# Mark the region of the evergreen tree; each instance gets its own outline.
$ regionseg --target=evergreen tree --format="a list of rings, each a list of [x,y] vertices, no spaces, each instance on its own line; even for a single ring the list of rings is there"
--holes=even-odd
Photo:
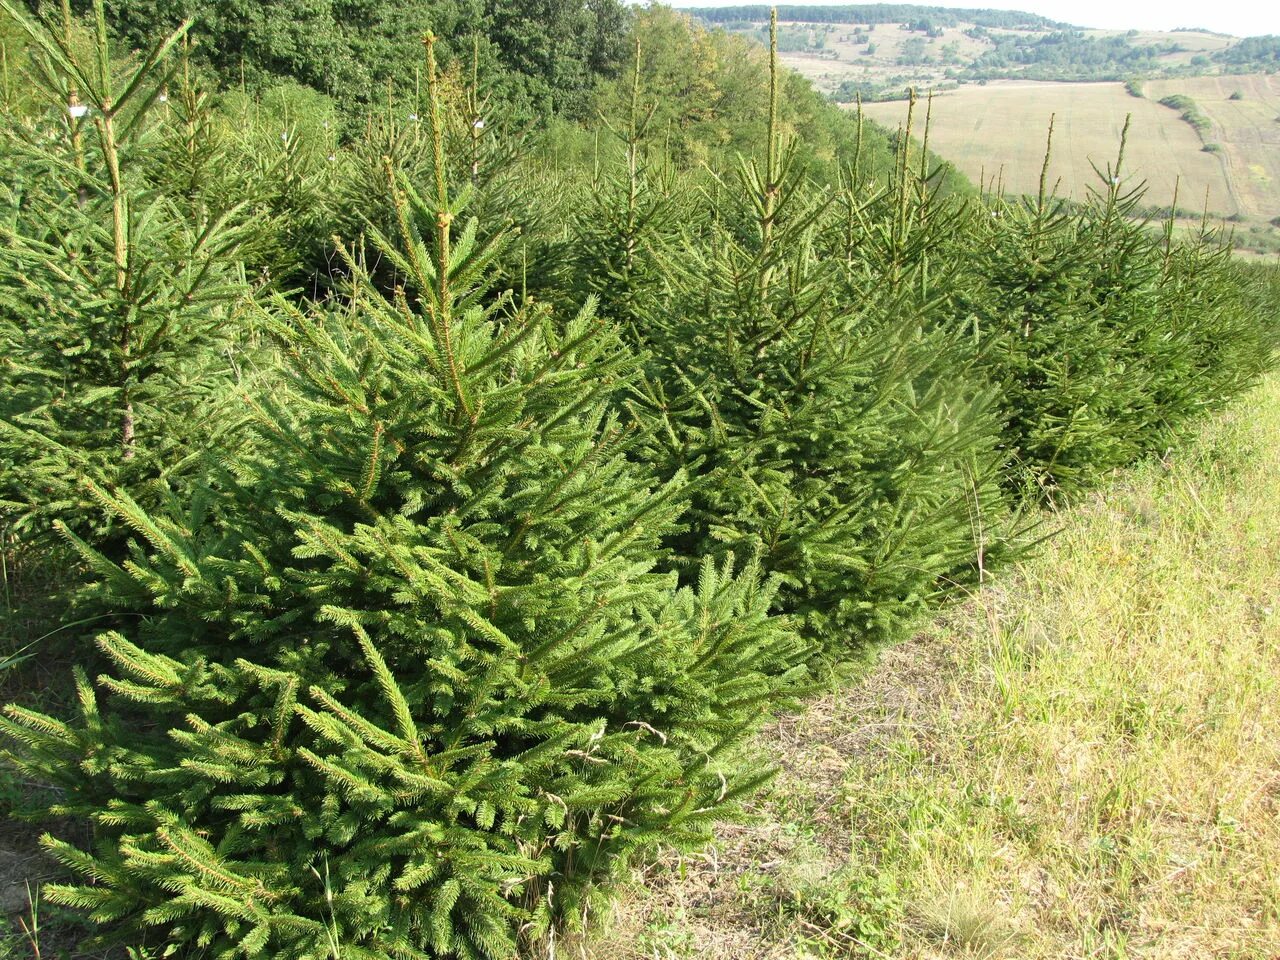
[[[1006,540],[995,393],[970,369],[955,331],[927,329],[932,299],[917,286],[878,275],[875,295],[861,300],[848,296],[850,264],[830,253],[837,227],[833,195],[807,180],[793,141],[780,135],[776,56],[764,162],[743,160],[736,183],[713,186],[705,204],[717,219],[687,229],[665,263],[670,290],[647,297],[636,335],[654,357],[654,373],[637,402],[649,421],[653,460],[668,469],[700,474],[688,531],[676,541],[678,553],[691,558],[760,544],[767,567],[781,576],[780,608],[800,615],[809,633],[833,659],[848,660],[896,637],[935,597],[977,576]]]
[[[464,70],[459,59],[438,78],[437,93],[445,110],[445,179],[452,191],[467,191],[469,207],[484,241],[503,233],[510,241],[499,245],[494,285],[518,288],[522,294],[555,297],[562,276],[559,261],[566,218],[565,174],[548,168],[531,154],[532,131],[528,123],[515,119],[499,97],[494,78],[482,73],[481,37],[472,36],[472,54]],[[317,199],[314,209],[322,212],[331,234],[354,237],[370,227],[383,232],[395,231],[396,214],[384,190],[362,171],[382,168],[387,160],[411,182],[428,182],[434,179],[433,155],[425,122],[429,110],[420,90],[371,114],[357,136],[334,153],[340,175],[330,194]]]
[[[1064,493],[1089,487],[1102,472],[1133,459],[1139,451],[1136,432],[1117,429],[1120,417],[1141,402],[1141,371],[1123,367],[1125,330],[1114,324],[1094,290],[1100,261],[1116,253],[1100,234],[1094,247],[1084,236],[1085,223],[1047,190],[1048,153],[1047,149],[1039,193],[1034,203],[996,199],[990,208],[981,246],[983,284],[969,291],[976,335],[987,343],[995,380],[1001,385],[1007,416],[1006,440],[1026,482],[1043,495],[1056,490]]]
[[[40,530],[56,515],[105,549],[108,534],[77,483],[85,475],[127,489],[145,501],[149,487],[174,483],[223,423],[214,413],[227,389],[235,310],[245,291],[235,257],[242,233],[233,208],[194,217],[147,178],[141,158],[161,136],[154,113],[172,73],[165,56],[183,37],[179,30],[123,71],[111,58],[103,5],[98,4],[89,44],[76,37],[68,6],[59,25],[46,26],[28,17],[8,0],[0,5],[27,33],[32,48],[33,76],[49,107],[35,118],[5,127],[0,202],[7,213],[0,227],[0,336],[5,346],[0,421],[3,496],[23,527]]]
[[[686,842],[766,776],[744,751],[744,738],[800,674],[807,651],[769,611],[776,585],[761,583],[755,563],[703,562],[696,586],[677,590],[659,541],[677,530],[683,479],[661,482],[625,454],[635,435],[613,405],[632,365],[613,331],[587,307],[567,322],[488,286],[502,237],[485,242],[444,178],[443,123],[435,96],[430,102],[434,192],[424,197],[389,169],[398,236],[372,235],[377,255],[393,263],[400,284],[384,295],[358,253],[346,253],[352,288],[340,306],[300,311],[279,297],[264,323],[281,342],[286,383],[254,401],[256,443],[194,499],[159,513],[95,485],[95,496],[138,534],[128,562],[119,566],[78,540],[105,603],[144,615],[98,640],[112,667],[95,685],[79,677],[81,716],[72,723],[10,706],[3,724],[19,767],[62,789],[59,810],[95,824],[91,850],[47,838],[48,847],[86,882],[45,888],[48,896],[136,934],[152,929],[164,948],[199,950],[212,957],[510,957],[519,940],[537,938],[554,916],[579,915],[591,888],[652,842]]]
[[[1047,173],[1052,141],[1051,125],[1039,192],[1034,201],[992,202],[983,231],[980,283],[966,287],[967,305],[994,380],[1001,385],[1007,420],[1006,441],[1027,484],[1042,495],[1069,497],[1097,484],[1109,472],[1149,452],[1163,450],[1189,418],[1253,380],[1268,349],[1258,325],[1247,317],[1237,296],[1243,287],[1229,276],[1228,252],[1216,248],[1204,232],[1185,246],[1175,246],[1167,229],[1163,246],[1138,214],[1145,186],[1126,177],[1123,164],[1127,124],[1116,161],[1096,170],[1100,184],[1083,211],[1073,211],[1048,188]],[[1184,283],[1183,269],[1196,276]]]
[[[190,39],[184,38],[179,66],[166,88],[153,139],[140,157],[148,180],[160,188],[198,229],[223,219],[241,226],[235,252],[252,284],[285,289],[304,282],[311,289],[324,280],[334,261],[332,237],[335,223],[341,224],[336,196],[349,175],[339,146],[335,105],[326,97],[296,85],[275,87],[254,98],[237,92],[215,97],[193,61]]]
[[[624,120],[615,123],[602,113],[601,120],[614,144],[622,150],[622,166],[611,163],[594,177],[586,201],[574,215],[572,249],[569,259],[569,275],[576,284],[579,298],[597,297],[605,313],[624,326],[633,328],[634,343],[643,339],[635,328],[645,303],[650,303],[665,281],[662,261],[671,255],[664,247],[678,238],[677,219],[683,206],[651,157],[649,140],[656,104],[641,105],[642,48],[637,37],[631,82],[631,93]]]
[[[1271,363],[1277,348],[1277,318],[1267,296],[1248,275],[1249,268],[1233,255],[1228,236],[1209,226],[1207,216],[1202,219],[1199,229],[1182,243],[1174,243],[1172,215],[1166,226],[1161,267],[1158,315],[1166,318],[1167,327],[1182,347],[1176,362],[1163,364],[1156,385],[1155,408],[1161,412],[1162,421],[1175,429],[1245,391]]]

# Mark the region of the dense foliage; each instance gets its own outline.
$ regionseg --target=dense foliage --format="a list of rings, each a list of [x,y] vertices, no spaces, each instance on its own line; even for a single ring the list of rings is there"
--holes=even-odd
[[[749,46],[658,8],[636,14],[626,73],[593,89],[594,127],[551,118],[533,130],[502,107],[504,72],[488,73],[484,38],[457,35],[449,69],[437,68],[442,41],[427,34],[417,99],[355,115],[293,80],[261,91],[220,89],[201,73],[182,26],[137,57],[113,56],[107,10],[40,23],[0,0],[24,32],[31,95],[0,100],[0,522],[7,541],[61,564],[61,637],[79,661],[70,704],[10,704],[0,722],[9,764],[54,796],[32,813],[56,832],[43,842],[72,875],[46,895],[89,914],[104,937],[159,955],[505,959],[591,914],[595,891],[655,843],[694,844],[766,777],[749,743],[761,720],[817,681],[900,637],[941,598],[977,582],[1028,545],[1027,507],[1089,490],[1117,467],[1168,448],[1193,417],[1236,396],[1269,364],[1275,343],[1276,284],[1255,283],[1209,227],[1184,242],[1145,224],[1121,154],[1089,202],[976,196],[930,156],[915,102],[898,137],[843,117]],[[556,65],[529,55],[541,82],[561,84]]]
[[[1272,35],[1247,37],[1213,54],[1214,60],[1231,68],[1233,72],[1243,72],[1253,70],[1272,72],[1280,68],[1280,36]]]
[[[1212,133],[1212,123],[1200,109],[1192,97],[1181,94],[1173,94],[1161,98],[1159,103],[1164,106],[1179,111],[1181,118],[1196,130],[1203,141]]]
[[[127,496],[96,491],[109,509],[148,538],[123,567],[79,543],[119,613],[126,594],[144,624],[97,641],[113,665],[103,705],[82,679],[82,729],[46,727],[19,710],[9,726],[47,778],[66,787],[62,808],[98,826],[92,856],[55,843],[53,852],[97,883],[57,894],[102,920],[166,926],[169,943],[207,946],[215,955],[318,956],[334,941],[365,956],[508,956],[517,927],[532,935],[638,843],[686,835],[759,775],[741,770],[733,748],[804,652],[793,634],[768,613],[770,595],[752,566],[735,578],[731,563],[703,565],[696,588],[677,589],[659,544],[679,513],[680,478],[658,487],[633,459],[610,397],[626,382],[628,361],[588,306],[561,325],[538,305],[487,294],[500,236],[481,243],[441,177],[429,201],[397,182],[391,185],[401,234],[371,240],[403,277],[393,291],[381,292],[354,254],[345,304],[300,312],[278,300],[265,323],[280,341],[282,376],[272,395],[253,401],[252,453],[204,494],[217,521],[146,514]],[[111,761],[83,766],[85,748]]]
[[[1161,57],[1184,49],[1176,43],[1133,43],[1127,36],[1115,35],[1093,36],[1078,30],[1059,30],[1031,36],[983,33],[992,45],[965,68],[964,74],[979,78],[997,76],[1012,73],[1032,79],[1051,80],[1119,80],[1135,74],[1151,74],[1161,72]]]
[[[582,111],[597,80],[615,74],[625,54],[626,7],[618,0],[577,0],[570,2],[419,0],[409,3],[384,0],[289,0],[265,3],[248,0],[109,0],[106,11],[113,35],[128,48],[144,49],[190,19],[199,62],[208,66],[223,84],[258,90],[287,78],[333,97],[346,108],[386,102],[389,89],[412,87],[421,65],[421,35],[431,29],[442,35],[443,59],[467,58],[474,38],[479,39],[485,68],[501,80],[503,99],[526,110]],[[26,0],[33,10],[56,10],[51,0]],[[88,9],[89,0],[75,0],[74,10]]]

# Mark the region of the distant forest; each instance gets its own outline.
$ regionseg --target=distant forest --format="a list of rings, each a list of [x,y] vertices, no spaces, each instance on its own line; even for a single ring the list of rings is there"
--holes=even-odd
[[[1076,30],[1062,30],[1031,38],[982,34],[995,45],[973,61],[967,71],[977,77],[988,77],[1012,70],[1022,75],[1040,79],[1119,79],[1136,74],[1154,72],[1162,69],[1159,56],[1181,52],[1183,48],[1174,42],[1133,44],[1123,35],[1091,36]]]
[[[818,23],[854,23],[865,24],[898,23],[927,19],[939,25],[953,27],[966,24],[1002,29],[1049,29],[1070,26],[1038,15],[1025,12],[970,8],[954,8],[907,4],[862,4],[858,5],[781,5],[777,7],[779,20]],[[708,23],[724,24],[739,21],[763,22],[769,19],[770,6],[766,5],[741,5],[710,8],[689,8],[687,12]]]
[[[1280,36],[1269,35],[1245,38],[1213,56],[1215,60],[1232,68],[1243,67],[1273,71],[1280,67]]]

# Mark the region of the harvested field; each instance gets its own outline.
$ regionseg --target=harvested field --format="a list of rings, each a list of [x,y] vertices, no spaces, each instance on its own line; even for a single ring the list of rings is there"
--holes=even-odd
[[[1002,183],[1008,193],[1035,193],[1050,119],[1055,116],[1055,141],[1050,173],[1062,195],[1081,199],[1098,180],[1091,165],[1105,166],[1115,158],[1127,114],[1133,117],[1124,170],[1149,184],[1148,202],[1168,205],[1180,178],[1180,206],[1201,207],[1208,189],[1209,210],[1224,217],[1240,212],[1241,201],[1233,194],[1222,155],[1205,152],[1199,134],[1174,111],[1149,98],[1134,98],[1121,83],[1059,83],[1024,81],[994,81],[984,85],[970,85],[935,96],[929,145],[971,178]],[[892,128],[902,124],[907,108],[903,102],[867,103],[865,115]]]
[[[1152,81],[1146,85],[1147,96],[1155,100],[1178,93],[1190,96],[1213,125],[1212,142],[1220,143],[1230,190],[1240,211],[1247,216],[1269,219],[1280,216],[1280,75],[1253,74],[1249,75],[1205,77]]]

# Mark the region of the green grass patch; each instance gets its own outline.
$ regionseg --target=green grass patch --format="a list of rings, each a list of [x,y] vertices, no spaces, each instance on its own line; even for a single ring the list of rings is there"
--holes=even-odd
[[[1182,119],[1194,128],[1203,141],[1212,133],[1212,124],[1192,98],[1183,94],[1173,94],[1160,99],[1159,103],[1172,109],[1179,111]]]

